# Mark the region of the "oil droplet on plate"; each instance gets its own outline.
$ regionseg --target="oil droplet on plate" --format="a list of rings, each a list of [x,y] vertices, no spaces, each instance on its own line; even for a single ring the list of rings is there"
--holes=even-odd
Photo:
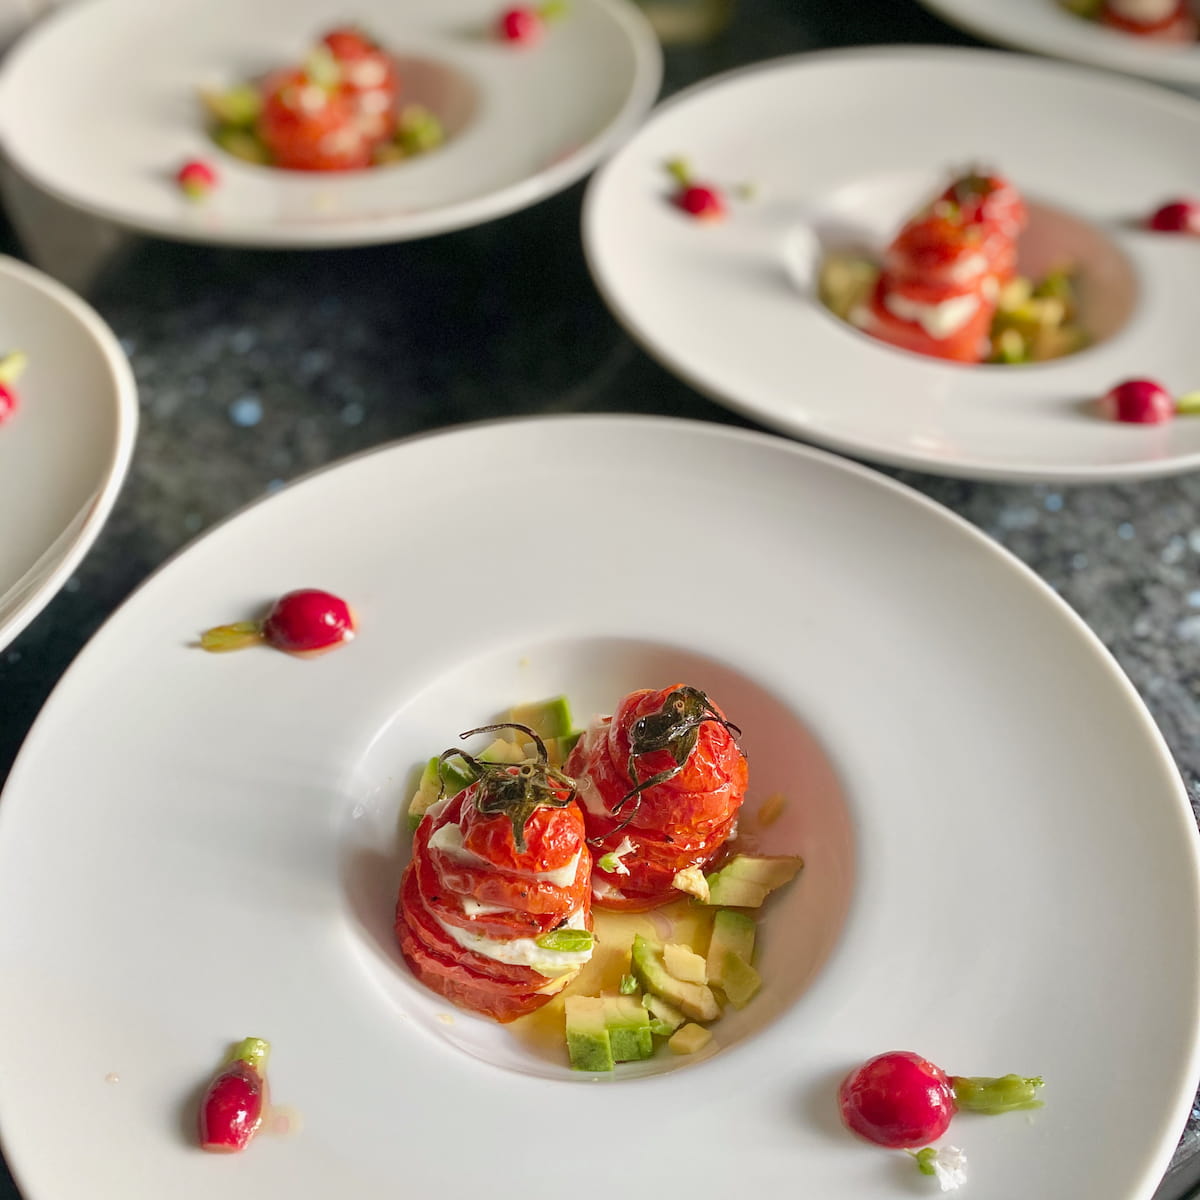
[[[288,1106],[272,1106],[263,1119],[262,1132],[279,1137],[294,1137],[300,1132],[303,1126],[303,1121],[300,1113],[295,1109]]]
[[[105,1083],[114,1085],[120,1083],[120,1078],[118,1074],[114,1072],[111,1072],[105,1075],[104,1080]]]

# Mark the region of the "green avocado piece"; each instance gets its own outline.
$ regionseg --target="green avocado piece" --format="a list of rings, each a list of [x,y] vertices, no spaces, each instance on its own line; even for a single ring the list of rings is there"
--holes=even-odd
[[[753,918],[744,913],[728,909],[721,909],[714,916],[713,929],[706,961],[707,982],[723,987],[722,968],[726,955],[734,955],[748,965],[752,963],[756,934],[756,924]]]
[[[572,732],[572,718],[568,700],[563,694],[547,700],[515,706],[509,712],[508,720],[531,728],[544,740],[564,737]]]
[[[606,1015],[606,1024],[610,1039],[613,1059],[617,1062],[632,1061],[649,1058],[653,1052],[649,1013],[634,997],[617,995],[603,997]]]
[[[213,133],[213,140],[229,154],[241,160],[261,165],[269,164],[271,157],[267,147],[257,135],[251,130],[232,125],[222,125],[217,127]]]
[[[262,98],[258,89],[251,84],[240,84],[225,90],[217,91],[207,90],[201,91],[201,100],[210,115],[220,124],[244,129],[250,127],[257,121],[262,109]]]
[[[645,990],[652,992],[676,1006],[688,1017],[698,1021],[710,1021],[720,1016],[720,1009],[712,992],[706,985],[684,982],[671,976],[664,965],[662,946],[640,935],[635,935],[631,953],[631,969]]]
[[[641,1003],[650,1015],[652,1033],[662,1036],[669,1036],[685,1023],[686,1019],[685,1015],[673,1005],[652,993],[643,993]]]
[[[727,951],[722,957],[718,965],[722,989],[730,1003],[737,1009],[743,1009],[759,990],[762,982],[759,973],[740,956]]]
[[[428,808],[438,800],[440,790],[438,758],[429,759],[422,771],[418,785],[410,803],[407,814],[410,833],[415,831]]]
[[[759,856],[737,855],[718,873],[736,879],[756,883],[769,892],[791,881],[803,866],[803,860],[797,856]]]
[[[736,879],[717,872],[706,877],[709,887],[709,904],[748,908],[759,908],[766,898],[767,890],[758,884],[745,880]]]
[[[444,786],[444,795],[451,798],[475,781],[476,775],[472,768],[464,760],[445,759],[440,762],[439,770],[440,778]]]
[[[605,1072],[614,1070],[613,1048],[606,1022],[606,1009],[604,999],[599,997],[570,996],[565,1001],[566,1021],[566,1037],[571,1067],[576,1070],[592,1072]]]

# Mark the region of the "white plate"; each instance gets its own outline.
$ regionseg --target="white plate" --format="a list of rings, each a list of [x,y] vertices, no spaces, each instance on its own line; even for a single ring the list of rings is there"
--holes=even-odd
[[[0,256],[0,353],[18,349],[28,354],[29,367],[16,386],[20,404],[16,415],[0,426],[0,649],[17,636],[53,597],[93,543],[109,513],[128,469],[137,427],[136,387],[127,361],[111,331],[88,305],[46,276],[10,258]]]
[[[662,420],[586,417],[503,423],[440,434],[372,453],[286,490],[211,533],[146,584],[95,638],[50,701],[16,764],[0,808],[0,1106],[5,1149],[28,1200],[309,1200],[390,1198],[403,1191],[502,1198],[610,1197],[646,1177],[663,1200],[742,1194],[748,1172],[760,1194],[870,1200],[927,1192],[908,1159],[855,1141],[837,1126],[835,1083],[854,1062],[890,1047],[913,1047],[961,1073],[1043,1072],[1047,1106],[1034,1116],[959,1120],[952,1138],[970,1154],[973,1200],[1054,1196],[1146,1200],[1169,1157],[1195,1087],[1198,978],[1197,833],[1176,771],[1144,708],[1098,640],[1033,575],[958,518],[869,471],[761,434]],[[762,996],[718,1025],[720,1052],[697,1063],[667,1056],[654,1078],[595,1083],[525,1049],[506,1030],[448,1008],[412,981],[392,945],[391,916],[403,855],[396,832],[411,766],[502,705],[566,689],[582,714],[609,707],[620,690],[681,678],[710,689],[745,728],[754,803],[779,786],[791,796],[774,840],[806,856],[806,871],[765,918]],[[260,1139],[235,1161],[191,1148],[196,1093],[229,1041],[250,1034],[271,1038],[273,1096],[304,1117],[297,1137]],[[202,626],[248,615],[284,588],[318,584],[352,599],[361,618],[356,642],[314,662],[259,649],[217,659],[188,646]]]
[[[569,13],[534,47],[514,47],[491,34],[506,0],[360,0],[349,9],[337,0],[96,0],[67,6],[32,33],[9,57],[0,76],[0,143],[16,167],[35,184],[70,205],[137,230],[183,240],[255,246],[313,247],[364,244],[420,237],[482,222],[530,205],[577,180],[630,132],[652,103],[660,82],[661,54],[650,27],[628,0],[573,0]],[[433,107],[452,132],[444,146],[408,163],[356,172],[316,175],[267,169],[232,159],[206,137],[196,94],[201,85],[227,85],[299,59],[317,35],[349,18],[360,21],[400,57],[407,99]],[[188,202],[171,181],[177,166],[196,155],[216,164],[224,182],[202,205]]]
[[[1200,239],[1150,235],[1126,226],[1170,197],[1200,190],[1200,106],[1145,85],[1031,59],[974,50],[875,49],[786,58],[727,75],[667,102],[595,179],[584,203],[583,234],[592,274],[613,311],[651,352],[700,391],[769,425],[864,457],[945,474],[1015,480],[1100,480],[1164,474],[1200,466],[1200,420],[1137,428],[1100,420],[1087,404],[1123,378],[1151,375],[1179,392],[1200,386],[1200,342],[1193,335],[1194,281],[1200,271]],[[1111,339],[1059,362],[1018,368],[949,364],[895,350],[832,318],[816,298],[815,275],[823,250],[855,240],[880,250],[913,208],[946,182],[948,172],[971,162],[993,163],[1038,203],[1085,220],[1056,231],[1048,214],[1026,241],[1030,267],[1044,269],[1058,242],[1070,254],[1107,246],[1087,288],[1098,325],[1114,324],[1124,304],[1134,315]],[[751,180],[761,195],[718,224],[692,222],[669,203],[664,160],[683,155],[698,175],[729,185]]]
[[[1120,33],[1070,14],[1054,0],[920,0],[927,8],[954,24],[979,37],[1032,51],[1142,76],[1170,84],[1200,89],[1200,45],[1169,45]]]

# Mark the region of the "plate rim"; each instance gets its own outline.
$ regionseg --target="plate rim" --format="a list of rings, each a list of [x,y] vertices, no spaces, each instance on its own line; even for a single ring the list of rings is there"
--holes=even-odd
[[[129,361],[111,328],[90,304],[45,273],[13,257],[0,254],[0,275],[5,275],[38,292],[65,309],[98,348],[108,371],[114,394],[115,431],[102,483],[90,503],[88,513],[65,555],[8,618],[0,618],[0,650],[8,646],[36,619],[58,592],[90,550],[109,517],[129,472],[139,423],[137,384]]]
[[[903,482],[834,453],[767,432],[710,421],[633,413],[569,413],[494,418],[420,431],[319,466],[292,481],[281,492],[309,484],[324,474],[347,468],[371,456],[385,454],[413,444],[499,428],[574,424],[686,430],[699,436],[783,450],[799,462],[825,468],[916,507],[933,523],[960,533],[1017,581],[1026,585],[1075,632],[1123,700],[1131,719],[1137,722],[1169,792],[1174,816],[1182,823],[1188,849],[1184,852],[1194,887],[1200,888],[1200,833],[1184,782],[1164,737],[1147,706],[1119,662],[1082,617],[1027,564],[964,517]],[[255,509],[274,500],[279,493],[257,496],[186,543],[146,576],[92,634],[54,686],[23,741],[0,795],[0,839],[12,822],[13,797],[42,754],[49,751],[55,708],[108,628],[141,593],[198,546]],[[1144,1196],[1148,1198],[1167,1169],[1200,1077],[1200,1022],[1192,1024],[1188,1043],[1180,1048],[1182,1088],[1165,1102],[1169,1115],[1156,1142],[1144,1148],[1149,1171],[1143,1178]],[[0,1123],[0,1150],[15,1182],[23,1179],[23,1166]],[[43,1196],[21,1189],[30,1200],[43,1200]]]
[[[582,247],[591,279],[611,315],[628,335],[649,356],[699,394],[728,409],[794,439],[806,439],[841,455],[935,476],[1015,484],[1055,483],[1063,485],[1129,481],[1170,477],[1200,468],[1200,450],[1163,460],[1103,465],[1080,465],[1053,470],[1029,465],[998,466],[969,459],[950,462],[903,450],[881,449],[826,431],[811,422],[797,420],[786,423],[766,419],[761,408],[708,383],[636,321],[617,300],[605,272],[597,214],[607,180],[642,136],[662,115],[704,93],[746,77],[840,59],[928,59],[985,58],[996,64],[1015,64],[1052,74],[1072,73],[1110,87],[1134,92],[1138,97],[1200,118],[1200,100],[1168,91],[1161,85],[1129,75],[1115,75],[1096,66],[999,49],[917,44],[854,46],[802,51],[766,59],[711,76],[680,91],[656,105],[641,128],[594,174],[585,191],[580,219]]]
[[[84,191],[74,195],[42,180],[34,169],[12,149],[3,133],[4,122],[13,120],[4,96],[15,64],[73,19],[80,4],[60,5],[16,42],[0,65],[0,142],[6,162],[30,185],[73,210],[110,223],[124,230],[186,244],[285,250],[316,250],[384,245],[435,236],[477,226],[520,211],[567,189],[612,155],[644,121],[661,92],[664,54],[648,20],[630,0],[587,0],[610,14],[624,33],[634,61],[634,80],[617,113],[597,134],[560,161],[486,195],[410,216],[403,215],[349,223],[324,220],[307,226],[265,224],[256,229],[240,226],[224,230],[181,221],[133,218],[126,211],[90,199]],[[107,0],[90,0],[92,7]]]
[[[1017,39],[1006,33],[999,33],[984,20],[977,20],[973,13],[963,14],[956,0],[918,0],[926,9],[949,25],[994,45],[1007,46],[1022,52],[1049,56],[1060,61],[1099,68],[1165,84],[1188,87],[1200,87],[1200,41],[1189,59],[1184,59],[1185,69],[1176,71],[1170,68],[1181,60],[1172,54],[1150,55],[1139,51],[1132,53],[1136,43],[1130,44],[1128,58],[1138,58],[1136,62],[1128,61],[1125,53],[1117,49],[1111,54],[1099,47],[1094,53],[1085,40],[1080,52],[1075,53],[1059,48],[1050,49],[1027,39]],[[1057,0],[1043,0],[1052,6]],[[1154,69],[1164,65],[1166,70]]]

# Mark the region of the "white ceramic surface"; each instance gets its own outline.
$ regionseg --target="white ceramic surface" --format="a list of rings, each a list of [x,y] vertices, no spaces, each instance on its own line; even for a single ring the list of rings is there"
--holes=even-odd
[[[1124,72],[1191,89],[1200,89],[1200,44],[1186,45],[1163,44],[1111,30],[1067,12],[1056,0],[920,0],[929,10],[976,36],[1018,48]]]
[[[137,427],[137,394],[129,364],[110,330],[87,304],[39,272],[8,257],[0,257],[0,351],[21,350],[29,357],[29,366],[15,388],[21,404],[15,416],[0,426],[0,648],[16,637],[53,597],[94,541],[111,509],[129,465]]]
[[[404,240],[480,223],[534,203],[577,180],[631,131],[654,100],[661,73],[661,53],[649,25],[628,0],[578,0],[536,47],[515,46],[495,38],[491,29],[505,5],[497,0],[360,0],[351,11],[334,0],[227,0],[91,0],[69,5],[40,25],[9,57],[0,76],[0,144],[15,167],[47,193],[96,216],[153,234],[186,240],[255,246],[318,247]],[[222,86],[298,60],[316,36],[349,18],[360,21],[406,62],[407,100],[429,104],[456,131],[441,148],[406,163],[359,172],[312,174],[266,169],[225,156],[207,137],[197,97],[200,86]],[[171,181],[176,167],[197,155],[217,165],[223,181],[202,205],[188,202]]]
[[[1147,1200],[1167,1162],[1196,1084],[1199,919],[1196,829],[1174,766],[1135,693],[1091,632],[1028,571],[958,518],[873,473],[783,440],[706,425],[623,417],[575,417],[471,427],[385,448],[297,484],[217,529],[152,578],[99,633],[53,695],[14,768],[0,810],[0,1131],[27,1200],[320,1200],[417,1194],[602,1200],[648,1178],[662,1200],[755,1193],[873,1200],[929,1193],[908,1159],[852,1140],[835,1118],[835,1083],[852,1064],[886,1048],[913,1047],[958,1072],[1045,1074],[1047,1107],[1035,1114],[958,1120],[952,1138],[969,1153],[973,1200]],[[746,724],[754,797],[786,777],[789,802],[778,838],[806,856],[806,871],[764,919],[763,995],[717,1027],[720,1052],[649,1079],[590,1081],[523,1051],[505,1031],[447,1007],[414,984],[390,943],[392,903],[403,857],[397,828],[412,766],[495,706],[566,689],[582,712],[612,704],[614,690],[687,673]],[[229,1041],[251,1034],[271,1038],[273,1097],[303,1118],[292,1138],[260,1137],[240,1159],[206,1156],[190,1146],[196,1095]],[[247,617],[284,588],[316,584],[350,597],[361,615],[358,639],[321,660],[299,661],[263,648],[215,658],[188,645],[209,622]]]
[[[1200,386],[1200,340],[1195,339],[1195,279],[1200,271],[1200,239],[1153,235],[1131,227],[1167,198],[1200,190],[1200,105],[1144,84],[1028,58],[978,51],[875,48],[781,59],[720,77],[668,101],[592,182],[586,199],[582,231],[594,279],[614,312],[651,353],[696,388],[764,423],[860,456],[944,474],[1015,480],[1101,480],[1164,474],[1200,466],[1200,420],[1136,428],[1100,420],[1089,403],[1123,378],[1151,375],[1179,393]],[[832,318],[816,298],[816,272],[823,253],[852,241],[880,249],[915,206],[941,188],[952,171],[973,162],[991,163],[1038,203],[1077,219],[1063,250],[1087,254],[1098,233],[1111,243],[1111,254],[1084,262],[1086,295],[1104,301],[1106,322],[1129,301],[1133,316],[1101,345],[1054,363],[1013,368],[949,364],[895,350]],[[670,204],[665,159],[687,157],[697,175],[730,187],[746,180],[757,186],[758,199],[738,202],[724,223],[693,222]],[[1022,247],[1044,258],[1046,245]]]

